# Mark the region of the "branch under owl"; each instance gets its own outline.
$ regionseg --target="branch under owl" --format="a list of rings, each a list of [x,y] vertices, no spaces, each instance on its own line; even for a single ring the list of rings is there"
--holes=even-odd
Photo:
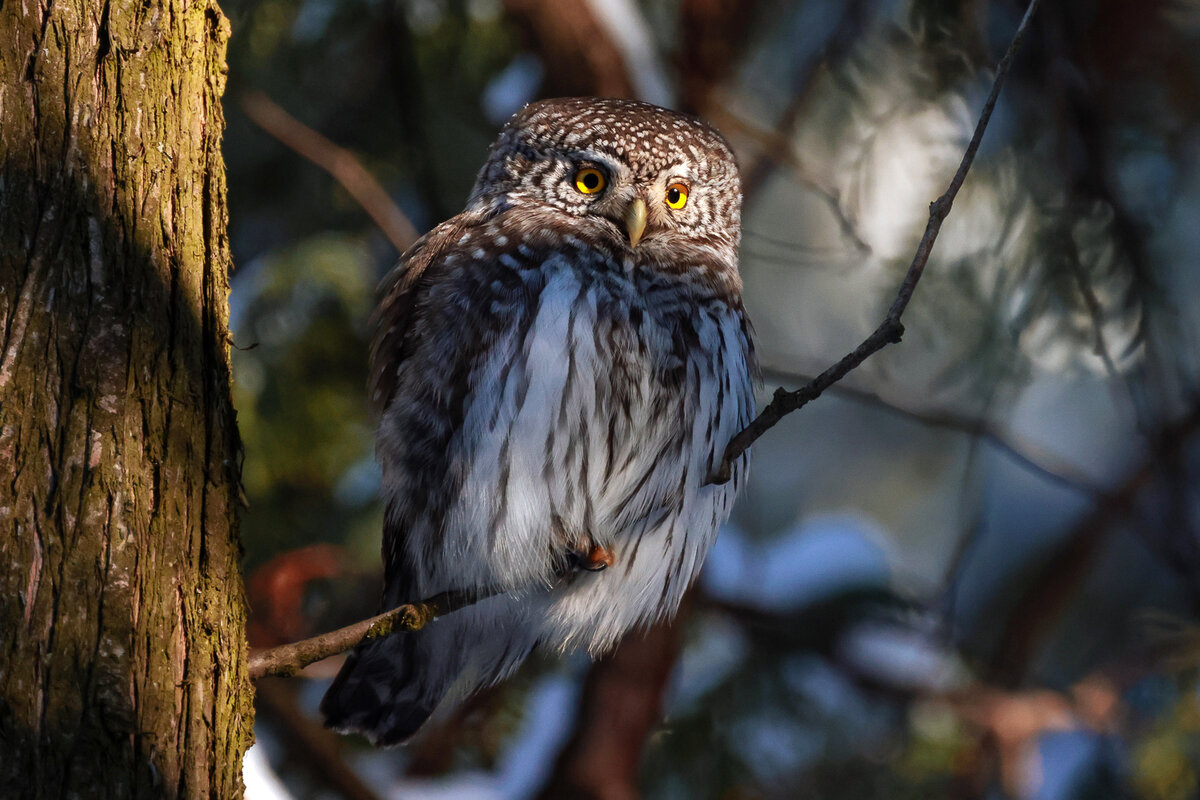
[[[1031,0],[1007,50],[997,67],[993,86],[981,112],[976,128],[957,170],[946,191],[931,204],[928,223],[896,297],[885,318],[870,336],[851,352],[800,389],[789,391],[782,387],[776,388],[772,400],[748,426],[735,435],[726,448],[721,462],[707,479],[709,484],[722,484],[730,480],[733,464],[755,441],[784,417],[815,399],[872,355],[890,344],[900,342],[904,329],[901,318],[923,273],[934,243],[972,164],[1014,57],[1026,33],[1028,24],[1040,1]]]
[[[293,676],[305,667],[322,659],[347,651],[363,641],[402,632],[410,632],[420,630],[434,619],[499,593],[495,590],[478,592],[454,591],[444,592],[420,602],[401,605],[383,613],[339,629],[296,642],[271,648],[252,654],[249,659],[250,678],[254,680],[268,676]]]

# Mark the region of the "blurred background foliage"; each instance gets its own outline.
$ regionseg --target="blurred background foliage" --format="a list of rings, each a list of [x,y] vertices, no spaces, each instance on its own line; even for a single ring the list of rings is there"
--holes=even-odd
[[[649,630],[594,666],[579,658],[537,660],[412,748],[380,752],[320,730],[314,706],[336,665],[316,665],[298,679],[260,685],[258,738],[246,770],[252,796],[454,798],[1024,798],[1200,798],[1200,492],[1200,1],[1063,0],[1043,3],[906,318],[907,336],[756,444],[751,482],[678,623]],[[378,479],[364,389],[373,287],[395,261],[407,230],[375,223],[398,209],[418,232],[459,211],[498,127],[527,100],[564,94],[631,95],[706,116],[734,142],[746,183],[742,274],[769,390],[802,382],[854,347],[884,315],[938,194],[954,171],[1024,4],[999,0],[229,0],[232,24],[225,149],[230,188],[236,400],[245,447],[243,527],[254,647],[276,644],[373,613],[380,588]],[[360,168],[380,183],[383,201],[363,193]]]

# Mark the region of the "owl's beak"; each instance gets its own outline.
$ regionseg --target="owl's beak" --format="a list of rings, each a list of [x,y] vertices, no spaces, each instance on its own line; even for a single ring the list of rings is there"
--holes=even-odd
[[[643,198],[637,197],[630,204],[624,213],[624,221],[628,234],[631,247],[636,247],[643,236],[647,223],[648,211],[647,204]]]

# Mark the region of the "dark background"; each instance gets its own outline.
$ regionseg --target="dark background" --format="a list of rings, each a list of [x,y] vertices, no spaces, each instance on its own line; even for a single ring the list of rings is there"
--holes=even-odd
[[[268,763],[293,797],[503,798],[576,797],[587,785],[607,798],[983,798],[1200,797],[1200,634],[1200,493],[1200,1],[1060,0],[1040,7],[967,181],[906,315],[907,336],[757,443],[750,484],[677,625],[653,629],[593,668],[585,659],[534,660],[513,680],[481,697],[422,744],[381,753],[318,728],[314,706],[336,665],[319,664],[299,679],[261,684],[257,746],[247,773],[253,797],[274,797],[260,782]],[[374,612],[380,586],[378,477],[363,388],[373,288],[399,253],[368,212],[388,216],[389,198],[420,232],[459,211],[496,130],[526,100],[566,94],[631,95],[706,116],[734,142],[747,184],[742,269],[769,392],[816,373],[854,347],[883,316],[924,227],[929,205],[952,176],[1024,5],[996,0],[504,0],[241,0],[224,5],[232,23],[225,151],[230,183],[236,400],[245,447],[243,532],[255,647],[291,640]],[[382,186],[383,200],[360,201],[311,158],[348,172],[355,161]]]

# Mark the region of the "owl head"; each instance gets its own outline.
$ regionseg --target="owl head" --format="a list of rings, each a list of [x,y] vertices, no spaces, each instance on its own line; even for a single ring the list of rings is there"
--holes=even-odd
[[[471,206],[523,210],[548,210],[574,233],[630,250],[629,255],[677,264],[683,251],[700,249],[720,258],[723,263],[734,264],[740,235],[741,182],[733,152],[720,134],[701,120],[649,104],[618,99],[564,98],[531,103],[513,117],[501,133],[477,179],[470,201]]]

